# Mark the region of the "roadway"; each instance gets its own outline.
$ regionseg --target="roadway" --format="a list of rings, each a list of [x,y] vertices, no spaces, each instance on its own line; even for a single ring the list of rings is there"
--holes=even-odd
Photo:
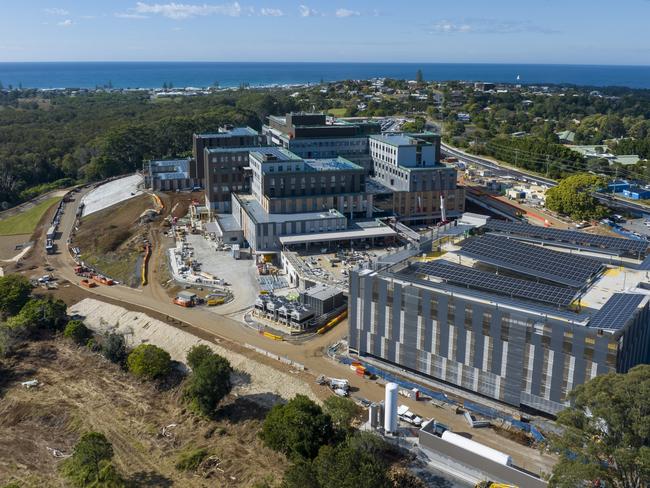
[[[522,171],[487,158],[476,156],[441,142],[441,151],[443,155],[455,157],[462,161],[474,164],[490,170],[496,175],[504,177],[507,176],[523,179],[541,186],[553,187],[558,185],[557,181]],[[646,214],[650,214],[650,206],[639,203],[632,202],[610,194],[597,193],[593,196],[606,206],[618,211],[639,212]]]
[[[321,374],[329,377],[348,378],[355,396],[360,396],[374,402],[382,401],[385,393],[383,384],[358,376],[347,367],[328,358],[326,352],[327,346],[347,336],[347,320],[332,330],[307,342],[297,343],[286,341],[275,341],[265,338],[239,321],[202,307],[182,308],[172,304],[166,292],[152,273],[156,266],[155,262],[165,254],[160,239],[151,239],[154,246],[149,273],[149,284],[142,290],[120,285],[110,287],[102,285],[91,289],[81,288],[99,299],[108,298],[129,309],[135,307],[166,315],[181,323],[185,323],[215,338],[221,343],[240,345],[247,343],[304,364],[315,377]],[[514,441],[495,434],[489,430],[474,429],[472,433],[475,440],[510,454],[517,465],[534,473],[549,472],[556,461],[553,457],[541,454],[538,450],[525,447]],[[79,287],[79,278],[74,272],[75,262],[66,245],[75,224],[77,209],[82,196],[91,189],[85,189],[75,195],[75,200],[67,204],[59,228],[61,235],[57,254],[46,256],[46,261],[55,268],[59,279],[66,279],[73,285]],[[462,417],[447,409],[437,408],[428,403],[404,398],[399,400],[407,406],[421,417],[434,418],[460,432],[469,430]]]

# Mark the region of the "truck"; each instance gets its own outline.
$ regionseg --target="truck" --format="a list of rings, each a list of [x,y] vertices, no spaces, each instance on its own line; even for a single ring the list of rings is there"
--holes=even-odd
[[[418,427],[422,426],[422,418],[418,416],[409,410],[407,406],[403,405],[400,405],[397,412],[400,419],[405,422]]]
[[[342,389],[346,391],[349,389],[349,381],[346,379],[329,378],[328,382],[331,388],[334,389]]]

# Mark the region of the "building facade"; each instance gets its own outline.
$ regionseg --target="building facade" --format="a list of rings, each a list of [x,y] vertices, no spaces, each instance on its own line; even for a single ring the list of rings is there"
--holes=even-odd
[[[591,306],[577,312],[572,306],[554,307],[536,300],[520,299],[498,291],[500,280],[513,280],[504,276],[493,277],[481,291],[470,282],[462,283],[464,273],[475,275],[477,267],[456,266],[451,281],[418,272],[417,264],[408,260],[383,270],[366,270],[351,272],[350,279],[349,323],[349,347],[351,353],[403,369],[424,379],[432,379],[520,408],[527,408],[553,415],[567,406],[569,393],[577,386],[601,374],[627,371],[635,365],[650,362],[650,297],[645,285],[631,283],[628,291],[611,296],[610,276],[595,278],[592,287],[578,291],[576,296]],[[516,278],[519,289],[531,286],[530,282]],[[555,285],[553,292],[565,293],[566,289]],[[644,273],[635,273],[636,280],[645,279]],[[627,271],[631,281],[633,272]]]
[[[281,146],[306,159],[318,159],[343,157],[363,167],[369,174],[372,162],[369,155],[368,135],[377,134],[382,130],[380,124],[372,122],[350,122],[340,121],[328,123],[327,115],[319,113],[291,113],[284,116],[270,116],[268,124],[262,127],[262,133],[266,138],[266,143]]]
[[[262,139],[257,131],[249,127],[237,127],[226,126],[219,128],[217,133],[193,134],[193,160],[190,169],[190,177],[203,181],[206,169],[205,154],[205,148],[231,148],[238,147],[257,146],[261,145]]]

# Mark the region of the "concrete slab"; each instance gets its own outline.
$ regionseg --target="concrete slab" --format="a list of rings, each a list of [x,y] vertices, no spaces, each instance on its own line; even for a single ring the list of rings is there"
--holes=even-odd
[[[84,204],[83,216],[86,216],[116,204],[134,197],[142,193],[138,188],[144,181],[143,176],[137,174],[115,180],[100,186],[93,190],[84,197],[82,201]]]

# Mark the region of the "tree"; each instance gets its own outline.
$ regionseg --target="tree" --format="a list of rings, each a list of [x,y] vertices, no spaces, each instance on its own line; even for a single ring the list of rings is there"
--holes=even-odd
[[[214,355],[212,349],[208,346],[204,344],[199,344],[192,347],[188,352],[186,356],[187,363],[190,368],[194,370],[208,357]]]
[[[65,327],[63,334],[64,334],[64,337],[68,338],[74,341],[77,345],[82,345],[86,344],[88,340],[92,337],[92,332],[85,325],[82,321],[78,320],[71,320]]]
[[[17,274],[10,274],[0,278],[0,314],[5,316],[9,315],[13,315],[19,312],[29,299],[32,290],[32,286],[26,278]]]
[[[272,449],[283,453],[293,460],[308,459],[313,459],[318,453],[320,447],[328,443],[332,437],[333,431],[331,417],[322,411],[321,407],[304,395],[297,395],[285,404],[276,404],[268,414],[264,422],[260,436],[266,445]]]
[[[332,395],[326,399],[323,404],[323,411],[331,417],[334,426],[345,432],[351,430],[353,420],[360,415],[360,408],[350,399]]]
[[[423,73],[421,69],[418,69],[416,73],[416,77],[415,81],[419,84],[422,84],[424,80]]]
[[[232,372],[232,368],[229,362],[224,358],[215,354],[211,354],[203,359],[194,370],[187,382],[184,392],[184,396],[189,403],[192,410],[199,414],[207,416],[212,415],[223,398],[231,391],[232,387],[230,376]]]
[[[141,344],[134,349],[128,356],[127,361],[127,366],[129,371],[136,376],[143,379],[150,380],[166,376],[171,371],[171,358],[168,352],[163,349],[151,344]]]
[[[101,352],[104,357],[112,362],[119,364],[123,363],[127,356],[126,344],[124,338],[121,334],[113,333],[107,333],[103,340]]]
[[[601,177],[589,174],[577,174],[568,177],[561,180],[557,186],[548,190],[546,194],[546,207],[551,210],[563,215],[567,215],[576,220],[586,220],[600,218],[606,215],[606,208],[599,204],[593,195],[595,191],[606,186],[605,180]]]
[[[28,335],[32,334],[40,330],[46,330],[57,331],[62,329],[67,322],[67,308],[66,303],[59,299],[55,300],[50,297],[46,299],[31,299],[24,305],[18,314],[10,318],[7,322],[7,326],[19,330],[23,331]]]
[[[124,486],[124,482],[110,462],[114,454],[112,446],[103,433],[95,432],[88,432],[81,436],[74,448],[72,456],[61,465],[63,473],[75,486],[84,487],[88,486],[99,487],[119,487]]]
[[[650,391],[650,365],[640,365],[625,374],[612,373],[599,376],[573,390],[571,394],[572,406],[559,413],[557,422],[565,430],[561,435],[551,437],[551,447],[560,453],[560,460],[554,467],[549,486],[561,488],[584,486],[596,480],[602,481],[604,486],[616,488],[647,488],[650,484]]]

